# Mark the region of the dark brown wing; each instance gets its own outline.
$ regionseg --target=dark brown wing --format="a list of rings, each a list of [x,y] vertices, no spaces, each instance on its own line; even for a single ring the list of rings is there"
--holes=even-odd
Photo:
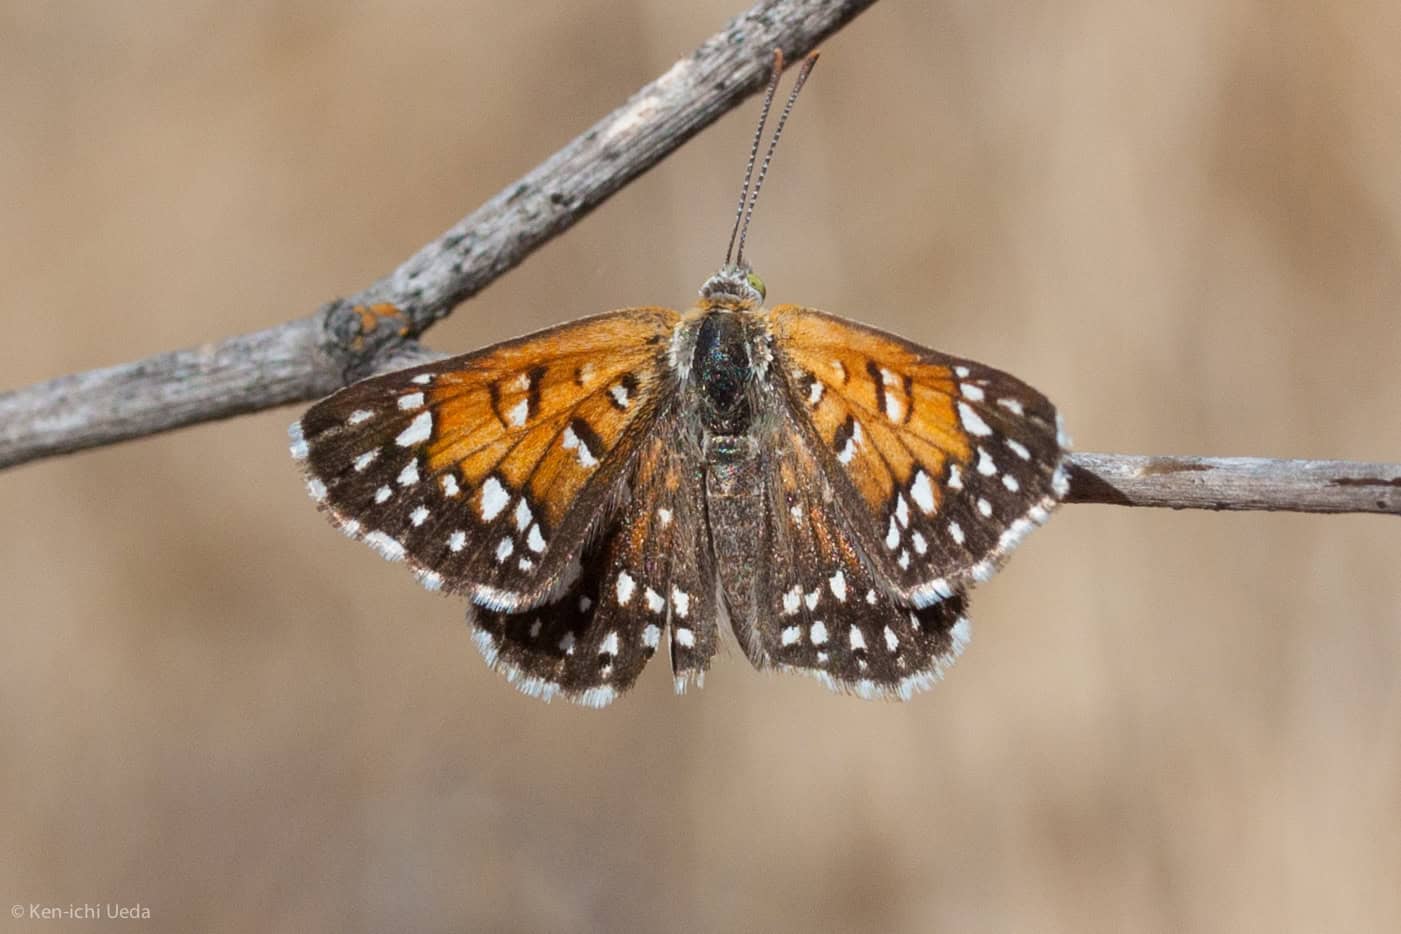
[[[587,556],[560,596],[542,606],[516,614],[472,606],[468,615],[477,645],[489,663],[522,692],[548,700],[558,696],[593,707],[604,707],[632,685],[654,653],[664,644],[669,647],[678,693],[692,680],[700,681],[716,649],[716,589],[710,549],[701,515],[703,496],[695,454],[676,442],[677,433],[667,421],[642,442],[627,486],[629,501]]]
[[[971,636],[962,593],[955,593],[922,609],[910,606],[878,579],[860,535],[834,501],[840,494],[830,482],[797,411],[782,416],[764,446],[768,462],[768,481],[764,505],[765,562],[759,570],[761,605],[753,633],[740,634],[757,666],[798,671],[816,677],[833,690],[874,698],[906,698],[935,684]],[[721,573],[743,573],[743,569],[723,567]]]

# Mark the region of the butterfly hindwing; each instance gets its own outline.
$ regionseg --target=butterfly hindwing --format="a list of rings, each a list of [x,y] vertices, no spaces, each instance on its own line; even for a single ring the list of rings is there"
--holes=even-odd
[[[291,430],[294,454],[304,461],[310,491],[339,526],[393,560],[406,559],[430,588],[467,593],[479,602],[504,610],[537,604],[557,586],[597,523],[606,522],[616,488],[627,469],[633,444],[656,413],[658,399],[666,396],[661,363],[678,313],[667,309],[640,307],[581,320],[478,351],[355,383],[313,407]]]
[[[717,645],[714,572],[700,514],[699,471],[685,450],[676,446],[669,422],[657,425],[642,442],[626,487],[629,493],[615,520],[589,549],[583,563],[565,581],[563,593],[539,607],[517,613],[473,606],[467,614],[478,646],[489,663],[522,692],[547,699],[558,696],[594,707],[604,706],[633,685],[646,663],[664,646],[668,646],[678,690],[703,676]]]
[[[969,361],[933,352],[883,332],[813,310],[785,304],[772,310],[770,322],[790,409],[803,414],[805,432],[820,449],[817,471],[830,476],[842,502],[860,506],[846,511],[870,561],[904,598],[916,606],[929,606],[989,577],[1026,533],[1044,521],[1067,489],[1063,461],[1065,442],[1054,407],[1043,395],[1007,373]]]
[[[970,638],[962,593],[918,611],[906,605],[877,579],[855,533],[832,503],[832,489],[825,483],[819,461],[794,418],[783,420],[766,448],[773,453],[765,507],[766,562],[760,570],[764,600],[754,638],[761,650],[749,653],[759,666],[801,671],[817,678],[831,689],[867,697],[905,698],[934,684]]]

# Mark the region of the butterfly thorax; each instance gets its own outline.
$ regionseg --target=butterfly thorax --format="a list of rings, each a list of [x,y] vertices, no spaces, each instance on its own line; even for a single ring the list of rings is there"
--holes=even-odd
[[[735,436],[747,434],[754,415],[753,396],[757,379],[763,375],[768,355],[764,342],[764,329],[755,310],[763,300],[762,282],[746,267],[726,266],[704,283],[700,291],[701,301],[682,328],[688,331],[684,367],[694,389],[697,414],[706,434],[710,436]]]
[[[717,310],[708,312],[699,320],[691,372],[697,388],[701,420],[706,431],[712,435],[732,436],[745,434],[752,420],[751,385],[755,375],[750,356],[749,342],[741,313]]]

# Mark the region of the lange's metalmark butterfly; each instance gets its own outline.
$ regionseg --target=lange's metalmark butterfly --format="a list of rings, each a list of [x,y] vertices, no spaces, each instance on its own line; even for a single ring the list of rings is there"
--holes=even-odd
[[[311,495],[342,531],[411,566],[426,587],[467,595],[475,641],[488,662],[524,693],[602,707],[633,685],[647,661],[665,646],[679,692],[701,679],[717,649],[723,617],[753,665],[813,674],[835,691],[903,699],[933,684],[969,640],[966,591],[989,577],[1028,532],[1044,521],[1067,489],[1064,439],[1054,407],[1042,394],[1002,371],[925,349],[870,327],[795,305],[764,308],[765,287],[743,258],[749,220],[785,121],[817,57],[805,60],[755,178],[754,167],[783,62],[777,51],[724,266],[701,287],[699,305],[685,314],[660,306],[625,309],[569,323],[478,351],[355,383],[314,406],[291,430],[293,455],[304,463]]]

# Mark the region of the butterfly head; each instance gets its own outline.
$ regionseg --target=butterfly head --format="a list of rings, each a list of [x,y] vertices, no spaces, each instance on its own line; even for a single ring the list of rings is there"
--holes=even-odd
[[[766,294],[764,282],[759,276],[746,266],[726,264],[702,285],[700,294],[707,304],[725,307],[735,310],[748,310],[761,304]]]

